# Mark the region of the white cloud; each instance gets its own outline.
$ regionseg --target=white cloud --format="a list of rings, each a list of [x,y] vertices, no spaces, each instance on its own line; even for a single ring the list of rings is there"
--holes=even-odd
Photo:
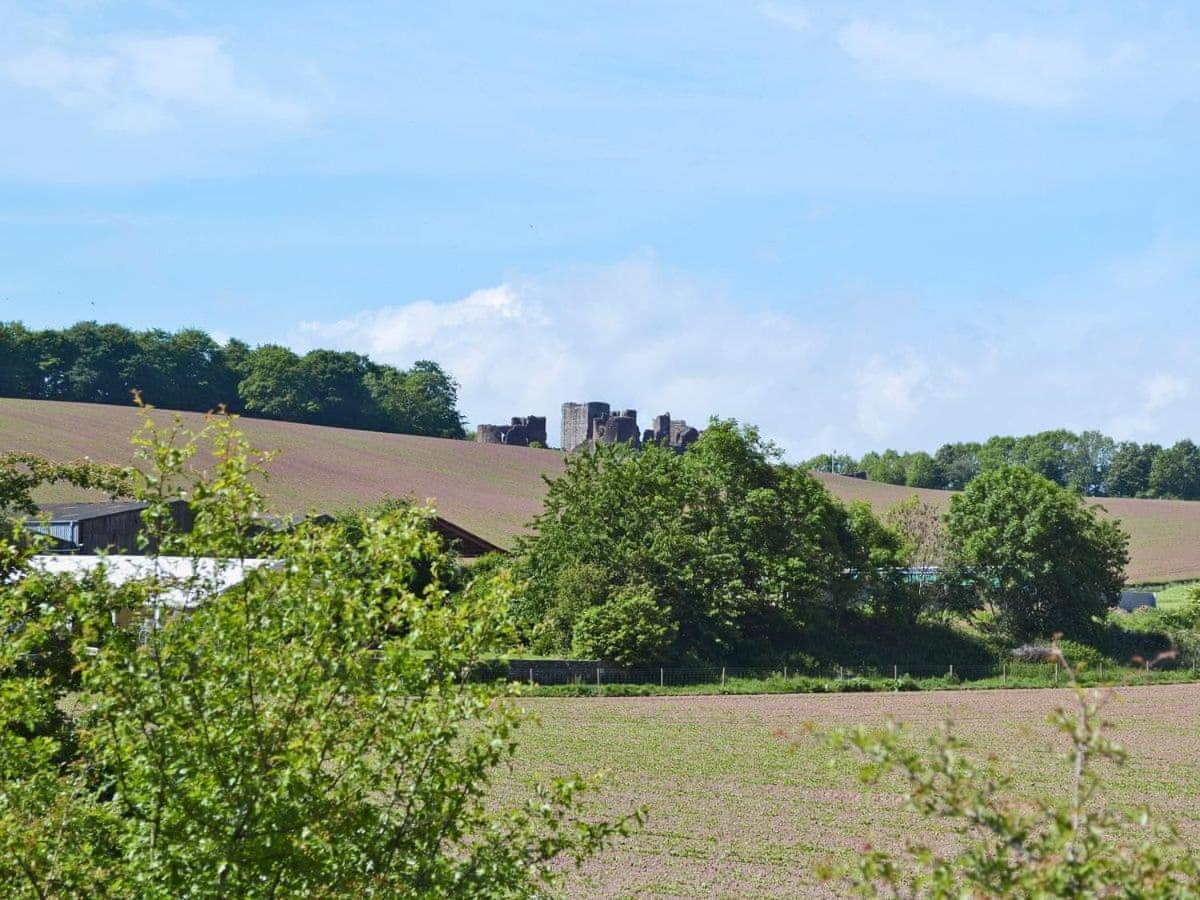
[[[1070,104],[1082,95],[1095,66],[1079,45],[1072,41],[998,32],[977,36],[938,32],[906,31],[885,23],[857,19],[842,27],[836,37],[841,50],[880,76],[921,82],[959,94],[977,96],[1014,105],[1049,108]]]
[[[1145,384],[1146,400],[1145,408],[1149,413],[1165,408],[1186,397],[1189,390],[1189,385],[1187,379],[1168,373],[1159,372]]]
[[[639,408],[640,421],[664,411],[700,424],[712,413],[759,423],[794,451],[816,447],[827,419],[815,409],[824,402],[813,390],[823,335],[798,316],[742,309],[716,289],[669,270],[644,256],[612,265],[580,268],[544,277],[515,280],[445,303],[422,301],[368,311],[341,321],[302,323],[297,343],[351,348],[402,366],[422,357],[438,359],[463,383],[462,406],[474,423],[506,421],[512,415],[549,413],[551,433],[556,435],[559,405],[564,401],[607,400],[615,406]]]
[[[46,94],[62,107],[82,113],[91,123],[113,131],[141,134],[157,131],[174,124],[178,117],[199,112],[220,119],[238,119],[274,125],[291,125],[304,121],[307,112],[299,101],[245,84],[238,74],[234,60],[220,39],[206,35],[168,35],[164,36],[115,36],[84,42],[61,37],[35,49],[12,55],[0,62],[0,74],[19,87]]]
[[[899,425],[908,421],[917,409],[921,395],[927,393],[929,386],[929,371],[926,365],[918,361],[908,361],[900,365],[890,365],[879,357],[872,359],[858,377],[857,421],[863,432],[874,439],[881,439],[893,433]]]
[[[1102,429],[1116,437],[1172,442],[1200,427],[1192,404],[1184,402],[1199,374],[1191,341],[1162,339],[1195,306],[1189,280],[1158,292],[1153,320],[1136,295],[1113,295],[1102,306],[1127,310],[1128,316],[1098,316],[1095,299],[1115,289],[1105,266],[1070,292],[1056,283],[1046,296],[945,305],[894,296],[794,297],[787,312],[747,308],[712,284],[670,269],[645,256],[616,263],[511,279],[448,302],[419,301],[371,309],[341,320],[303,323],[293,338],[298,347],[337,346],[405,367],[421,357],[438,360],[462,382],[461,406],[472,422],[505,422],[511,415],[547,414],[555,436],[562,401],[601,400],[638,409],[643,422],[663,410],[701,424],[711,413],[756,423],[797,461],[835,447],[854,454],[887,447],[933,450],[946,441],[983,440],[993,434],[1024,434],[1052,428]]]

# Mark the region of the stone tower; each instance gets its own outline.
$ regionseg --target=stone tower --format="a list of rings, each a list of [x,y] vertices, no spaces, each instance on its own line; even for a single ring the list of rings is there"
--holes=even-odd
[[[594,437],[594,421],[607,419],[611,409],[609,403],[599,402],[573,403],[568,402],[562,404],[561,447],[564,451],[569,452],[589,444]]]

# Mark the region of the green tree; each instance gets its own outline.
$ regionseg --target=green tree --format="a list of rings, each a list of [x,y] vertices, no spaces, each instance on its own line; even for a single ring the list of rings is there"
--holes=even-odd
[[[1083,431],[1074,442],[1068,444],[1064,472],[1066,485],[1087,496],[1098,496],[1103,494],[1117,446],[1113,440],[1097,431]]]
[[[908,455],[906,460],[904,484],[911,487],[933,488],[939,486],[944,480],[933,457],[922,450]]]
[[[262,501],[250,480],[263,464],[226,418],[217,418],[197,439],[176,426],[158,430],[149,422],[138,443],[146,463],[128,474],[146,502],[147,545],[190,560],[187,574],[168,579],[152,561],[145,578],[115,587],[100,572],[79,581],[40,574],[21,545],[0,540],[0,889],[7,896],[323,896],[500,897],[541,896],[559,868],[555,859],[583,859],[640,818],[640,811],[615,822],[584,819],[578,801],[590,783],[574,776],[536,789],[526,805],[506,810],[488,791],[492,771],[511,757],[524,715],[509,699],[515,688],[471,679],[484,657],[509,647],[508,581],[488,576],[455,593],[442,580],[455,566],[428,525],[430,511],[402,505],[351,530],[306,523],[279,535],[253,528]],[[168,500],[186,496],[196,517],[193,533],[174,534]],[[186,595],[197,608],[187,615],[164,615],[163,592]],[[190,462],[203,445],[218,461],[210,479],[190,472]],[[70,666],[46,668],[48,649],[67,644]],[[433,573],[421,590],[411,588],[414,568]],[[243,570],[237,560],[266,556],[272,563]]]
[[[944,588],[938,576],[947,563],[947,541],[944,516],[941,510],[915,495],[889,508],[884,516],[884,521],[899,537],[898,557],[902,565],[913,570],[911,579],[905,583],[911,597],[911,607],[914,611],[914,617],[944,597]]]
[[[869,480],[885,483],[898,484],[904,484],[907,478],[906,467],[906,461],[894,449],[888,449],[882,454],[868,453],[863,456],[859,465],[865,472]]]
[[[835,614],[850,606],[867,587],[860,574],[871,569],[868,553],[844,508],[805,470],[778,463],[778,451],[752,427],[714,419],[699,441],[681,455],[662,447],[599,446],[595,451],[569,456],[564,475],[550,482],[543,514],[534,521],[532,534],[517,551],[517,572],[526,586],[522,608],[527,634],[564,635],[561,623],[581,613],[561,592],[575,571],[587,571],[589,590],[606,603],[626,589],[652,585],[658,602],[670,611],[678,625],[674,654],[677,658],[714,659],[778,653],[781,644],[800,630],[810,612],[832,606]]]
[[[678,626],[669,609],[658,602],[652,589],[645,587],[628,587],[617,594],[610,602],[589,607],[579,615],[572,630],[572,650],[578,657],[598,659],[628,666],[660,662],[668,658],[673,648]]]
[[[138,386],[129,380],[125,367],[126,361],[135,356],[138,351],[136,336],[128,329],[116,324],[101,324],[91,321],[78,323],[62,333],[60,368],[64,395],[57,399],[116,404],[127,404],[131,398],[131,392]]]
[[[980,600],[992,611],[1006,636],[1020,640],[1062,631],[1073,637],[1090,635],[1109,606],[1114,605],[1124,584],[1124,569],[1128,561],[1128,537],[1116,522],[1103,519],[1076,494],[1021,466],[1006,466],[983,473],[971,482],[963,493],[952,497],[947,518],[947,535],[953,557],[972,584]]]
[[[387,367],[377,368],[366,377],[366,384],[382,422],[387,429],[408,433],[457,439],[465,438],[464,420],[457,407],[459,385],[435,362],[422,360],[415,363],[411,370],[405,371]]]
[[[360,428],[373,426],[375,418],[373,401],[364,380],[371,367],[370,360],[359,354],[326,350],[315,350],[308,353],[298,362],[298,378],[304,386],[305,398],[303,420],[314,424]]]
[[[19,322],[0,322],[0,396],[15,397],[41,397],[43,386],[36,337]]]
[[[1114,448],[1104,481],[1102,493],[1107,496],[1118,497],[1142,497],[1148,492],[1150,484],[1150,472],[1153,460],[1162,450],[1157,445],[1149,444],[1142,446],[1135,442],[1122,442]]]
[[[317,349],[301,357],[287,348],[268,344],[253,349],[234,338],[221,345],[198,329],[132,331],[118,325],[83,321],[66,330],[30,332],[18,322],[0,323],[0,396],[124,404],[134,390],[166,408],[205,412],[221,407],[274,419],[453,438],[464,438],[463,417],[457,406],[459,385],[437,363],[423,359],[407,370],[376,364],[360,354]]]
[[[1150,468],[1149,479],[1149,491],[1155,497],[1191,500],[1200,499],[1200,450],[1192,440],[1184,439],[1155,455]]]
[[[238,387],[246,412],[260,417],[299,421],[304,421],[310,410],[308,386],[304,382],[299,356],[288,348],[270,344],[257,347],[246,360],[245,374]]]

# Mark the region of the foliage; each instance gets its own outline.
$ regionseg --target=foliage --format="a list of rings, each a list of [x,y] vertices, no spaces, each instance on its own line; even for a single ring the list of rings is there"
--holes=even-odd
[[[1018,640],[1061,631],[1078,638],[1094,634],[1108,607],[1116,604],[1124,581],[1123,571],[1128,560],[1128,537],[1115,522],[1104,520],[1077,495],[1022,467],[1007,466],[986,472],[973,480],[962,494],[953,496],[947,518],[947,533],[957,570],[948,574],[948,580],[969,584],[977,598],[996,614],[996,623],[1007,637]]]
[[[858,460],[844,454],[833,460],[826,454],[807,461],[806,467],[823,471],[863,472],[869,480],[901,485],[961,491],[982,472],[1018,464],[1084,496],[1149,497],[1200,499],[1200,451],[1192,441],[1184,439],[1169,448],[1127,441],[1119,443],[1097,431],[1074,432],[1058,429],[1020,437],[994,436],[983,443],[963,442],[942,445],[932,457],[924,452],[870,451]]]
[[[1149,491],[1153,496],[1189,500],[1200,499],[1200,449],[1190,440],[1185,439],[1155,455],[1150,466],[1149,481]]]
[[[890,508],[884,514],[884,522],[898,535],[900,542],[898,552],[903,564],[914,571],[914,580],[908,585],[913,598],[912,606],[918,612],[929,608],[934,602],[943,598],[945,590],[933,575],[947,564],[947,544],[944,517],[940,509],[922,500],[915,494]]]
[[[148,502],[146,546],[191,559],[192,575],[173,579],[161,574],[116,587],[100,572],[77,581],[40,574],[19,544],[0,540],[0,545],[0,805],[0,888],[6,896],[535,896],[543,892],[559,857],[583,859],[642,816],[594,822],[581,817],[581,796],[590,783],[574,776],[540,788],[520,809],[500,809],[488,795],[492,772],[512,755],[524,713],[510,701],[514,687],[470,679],[485,658],[509,646],[511,584],[503,577],[477,579],[459,592],[447,588],[455,566],[428,525],[430,511],[402,505],[351,528],[304,523],[280,534],[255,527],[261,501],[250,480],[265,464],[224,416],[213,418],[200,436],[147,422],[138,442],[143,471],[130,470],[134,495]],[[168,500],[185,495],[196,517],[193,533],[174,534]],[[271,559],[226,590],[221,578],[242,559]],[[165,590],[181,591],[197,606],[192,613],[175,616],[160,600]],[[209,475],[191,473],[190,460],[203,444],[217,461]]]
[[[880,730],[856,729],[831,735],[834,749],[851,748],[865,758],[860,777],[872,786],[898,774],[909,808],[927,817],[949,819],[959,824],[969,843],[955,856],[946,856],[913,842],[903,863],[887,852],[867,848],[851,868],[826,873],[845,875],[858,895],[954,898],[978,896],[1175,898],[1194,896],[1200,868],[1172,829],[1155,823],[1147,809],[1133,815],[1123,810],[1097,807],[1095,799],[1100,782],[1095,770],[1097,761],[1125,762],[1125,751],[1109,737],[1101,715],[1104,697],[1080,686],[1061,652],[1055,656],[1073,682],[1075,707],[1056,711],[1050,722],[1070,741],[1068,798],[1065,802],[1040,796],[1032,805],[1005,796],[1010,783],[992,761],[977,764],[964,752],[965,745],[946,724],[931,737],[926,752],[912,748],[895,722]]]
[[[842,613],[880,585],[871,566],[895,559],[887,553],[873,558],[875,536],[884,535],[894,550],[895,537],[861,510],[853,517],[817,482],[800,469],[778,463],[778,451],[753,428],[715,419],[699,440],[682,454],[654,445],[637,450],[613,444],[568,457],[565,474],[549,483],[544,512],[533,523],[533,534],[519,546],[514,570],[527,586],[519,610],[526,636],[544,640],[541,652],[565,652],[572,645],[568,633],[585,608],[609,602],[625,589],[653,585],[656,598],[677,624],[672,659],[717,659],[779,651],[781,641],[803,629],[806,617],[819,609]]]
[[[318,349],[301,356],[284,347],[268,344],[253,348],[233,338],[222,345],[197,329],[133,331],[117,325],[82,322],[63,330],[30,331],[18,322],[0,323],[0,396],[119,404],[128,403],[131,392],[138,391],[166,408],[204,412],[223,406],[264,418],[452,438],[464,438],[463,420],[458,408],[458,385],[436,362],[420,360],[407,370],[378,364],[359,354]]]
[[[37,515],[38,508],[32,498],[32,492],[38,485],[63,482],[84,490],[101,490],[113,497],[128,496],[131,489],[128,473],[121,467],[98,463],[85,459],[63,463],[54,462],[29,453],[7,452],[0,455],[0,515],[13,514]]]
[[[588,607],[579,616],[572,630],[572,650],[578,657],[598,659],[624,665],[659,661],[668,657],[679,627],[669,608],[660,604],[650,588],[627,587],[607,603]]]

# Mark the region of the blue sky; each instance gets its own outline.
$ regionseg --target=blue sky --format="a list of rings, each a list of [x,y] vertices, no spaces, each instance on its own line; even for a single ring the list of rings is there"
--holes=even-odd
[[[403,366],[422,356],[441,360],[463,383],[463,409],[474,423],[555,411],[562,400],[596,399],[701,421],[713,412],[757,422],[796,458],[827,449],[914,448],[1060,426],[1163,442],[1200,434],[1200,178],[1200,7],[1190,3],[935,3],[633,2],[388,4],[384,3],[0,2],[0,317],[59,327],[85,317],[167,328],[194,325],[259,342],[348,347]]]

